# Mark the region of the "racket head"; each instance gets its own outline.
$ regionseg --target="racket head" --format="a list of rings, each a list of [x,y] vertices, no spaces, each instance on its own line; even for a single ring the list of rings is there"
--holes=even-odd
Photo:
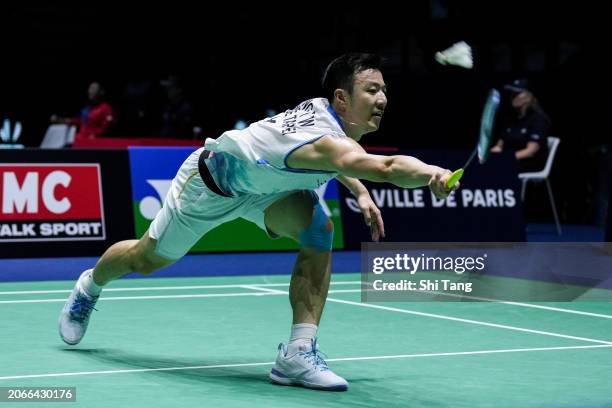
[[[481,118],[479,138],[477,148],[479,161],[481,164],[485,163],[489,155],[489,149],[493,131],[496,116],[500,103],[500,95],[499,91],[492,88],[487,97]]]

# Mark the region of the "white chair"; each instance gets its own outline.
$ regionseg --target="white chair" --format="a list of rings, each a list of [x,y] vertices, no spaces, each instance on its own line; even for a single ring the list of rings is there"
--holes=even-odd
[[[76,130],[76,126],[72,125],[62,124],[53,124],[48,127],[44,137],[41,143],[40,148],[46,148],[50,149],[61,148],[71,145],[74,141]]]
[[[519,173],[517,177],[522,181],[521,198],[523,202],[525,198],[526,189],[528,181],[539,182],[545,181],[547,187],[549,198],[555,221],[558,235],[562,234],[559,220],[556,209],[553,193],[549,181],[549,177],[553,162],[556,154],[560,139],[556,137],[547,137],[548,151],[548,155],[544,169],[537,172],[531,172]]]
[[[77,127],[78,126],[73,125],[71,126],[69,126],[66,136],[66,143],[68,146],[72,146],[74,144]]]

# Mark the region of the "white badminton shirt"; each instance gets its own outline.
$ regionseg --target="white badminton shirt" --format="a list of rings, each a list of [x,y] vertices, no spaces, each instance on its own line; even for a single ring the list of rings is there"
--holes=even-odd
[[[245,129],[227,131],[216,139],[208,138],[205,142],[205,149],[214,152],[207,164],[217,184],[226,192],[236,196],[248,194],[271,194],[294,190],[315,189],[338,174],[331,172],[290,168],[286,162],[287,157],[295,150],[304,145],[315,141],[324,136],[346,137],[337,117],[325,98],[316,98],[302,102],[295,108],[266,119],[254,123]]]

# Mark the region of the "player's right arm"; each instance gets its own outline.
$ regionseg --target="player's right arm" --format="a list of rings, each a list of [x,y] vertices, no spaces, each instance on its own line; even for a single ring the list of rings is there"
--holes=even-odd
[[[305,145],[293,152],[288,159],[288,163],[291,167],[316,170],[333,171],[345,176],[377,182],[388,182],[404,188],[413,188],[425,186],[429,186],[433,193],[440,198],[446,197],[452,191],[446,187],[446,181],[450,175],[450,171],[439,167],[427,164],[414,157],[401,155],[389,156],[376,155],[367,153],[358,143],[349,138],[342,138],[330,136],[325,136],[311,144]]]

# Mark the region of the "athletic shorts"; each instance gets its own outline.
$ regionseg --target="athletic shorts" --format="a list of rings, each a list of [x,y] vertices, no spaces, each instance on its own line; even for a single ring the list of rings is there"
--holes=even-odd
[[[171,260],[176,260],[184,256],[197,241],[209,231],[220,225],[235,219],[240,218],[253,222],[267,233],[272,238],[278,238],[266,228],[264,220],[264,210],[273,203],[295,192],[289,191],[275,194],[259,195],[247,195],[236,197],[225,197],[211,191],[204,183],[199,173],[198,166],[198,160],[203,148],[201,148],[191,154],[181,166],[172,182],[171,187],[165,199],[163,206],[149,227],[149,236],[157,241],[155,252],[164,258]]]

